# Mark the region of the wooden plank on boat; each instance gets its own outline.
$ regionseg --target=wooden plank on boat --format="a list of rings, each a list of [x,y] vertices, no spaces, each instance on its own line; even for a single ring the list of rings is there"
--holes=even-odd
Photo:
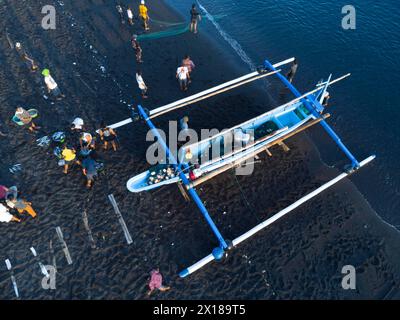
[[[268,148],[265,148],[265,150],[268,156],[271,157],[272,157],[272,154]]]
[[[186,202],[190,202],[190,198],[187,193],[181,182],[178,183],[178,188]]]

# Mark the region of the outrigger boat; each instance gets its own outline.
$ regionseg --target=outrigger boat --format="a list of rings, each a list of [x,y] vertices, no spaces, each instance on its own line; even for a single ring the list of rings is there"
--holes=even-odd
[[[330,75],[327,81],[318,83],[315,89],[302,95],[281,73],[280,67],[292,62],[295,58],[291,58],[273,65],[266,60],[263,66],[254,72],[189,97],[150,111],[146,110],[139,105],[130,118],[109,127],[117,128],[132,122],[139,117],[146,123],[161,146],[165,151],[169,163],[159,165],[130,179],[127,183],[128,190],[132,192],[139,192],[151,190],[166,185],[176,183],[187,198],[188,193],[202,213],[218,240],[219,244],[209,255],[181,272],[179,276],[184,277],[195,272],[214,260],[220,261],[224,257],[226,252],[257,233],[287,214],[372,161],[376,155],[371,156],[360,162],[352,154],[325,120],[329,115],[324,113],[323,101],[327,88],[351,75],[347,74],[332,81]],[[269,148],[277,144],[288,149],[283,141],[319,122],[351,162],[342,174],[328,182],[240,236],[231,241],[224,238],[213,221],[195,189],[199,185],[231,168],[239,166],[249,159],[264,151],[270,155]],[[186,106],[245,84],[274,74],[294,94],[296,98],[285,104],[236,126],[204,140],[182,147],[177,159],[172,153],[151,120],[170,111]],[[219,147],[224,144],[229,137],[235,139],[238,133],[240,138],[247,137],[247,144],[237,149],[226,152],[218,153],[216,157],[201,162],[196,168],[198,174],[193,174],[194,170],[191,163],[193,157],[199,158],[209,153],[210,148]],[[188,152],[192,155],[188,160],[185,156]],[[253,132],[248,139],[248,132]]]

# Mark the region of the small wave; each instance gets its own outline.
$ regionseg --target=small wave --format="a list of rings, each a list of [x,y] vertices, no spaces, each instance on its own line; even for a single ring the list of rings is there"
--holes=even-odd
[[[226,40],[239,56],[242,60],[244,62],[248,65],[251,70],[255,70],[256,66],[255,65],[251,59],[243,49],[239,43],[227,33],[223,30],[223,29],[215,19],[199,1],[198,4],[199,8],[203,11],[208,20],[210,20],[222,37]]]

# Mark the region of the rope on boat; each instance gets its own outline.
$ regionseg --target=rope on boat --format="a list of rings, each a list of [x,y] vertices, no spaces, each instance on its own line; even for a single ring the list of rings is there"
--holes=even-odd
[[[239,190],[241,194],[242,198],[244,201],[246,205],[249,210],[253,215],[256,219],[258,223],[259,222],[261,221],[258,217],[255,211],[255,208],[251,205],[246,196],[244,192],[238,179],[237,180],[237,175],[235,174],[235,170],[233,167],[231,170],[235,179],[236,182],[239,188]]]

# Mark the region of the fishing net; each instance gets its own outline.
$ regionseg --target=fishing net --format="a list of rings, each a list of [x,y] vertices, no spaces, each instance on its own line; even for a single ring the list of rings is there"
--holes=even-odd
[[[151,40],[174,36],[179,35],[185,33],[189,31],[189,22],[172,22],[162,21],[150,18],[151,23],[157,25],[161,27],[167,27],[169,28],[165,30],[152,33],[139,35],[138,38],[139,41],[146,40]],[[215,15],[213,19],[218,20],[226,16],[225,14]],[[203,18],[208,18],[205,16],[203,16]]]
[[[177,27],[173,27],[166,30],[152,33],[139,35],[138,38],[139,41],[148,40],[152,40],[157,39],[174,36],[179,35],[185,33],[189,31],[189,27],[186,23],[182,25]]]

